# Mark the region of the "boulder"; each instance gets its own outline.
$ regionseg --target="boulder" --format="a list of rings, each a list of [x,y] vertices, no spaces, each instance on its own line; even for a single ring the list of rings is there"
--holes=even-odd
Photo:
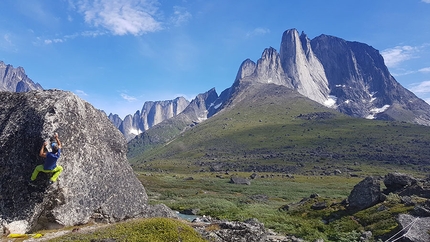
[[[400,190],[408,186],[410,186],[417,183],[417,180],[411,176],[406,174],[399,173],[395,172],[397,173],[390,173],[384,176],[384,185],[386,186],[386,190],[384,191],[386,194]]]
[[[366,178],[356,185],[355,185],[353,189],[348,197],[348,201],[349,203],[348,208],[352,210],[360,210],[365,209],[372,206],[376,204],[380,201],[381,194],[380,183],[378,179],[374,177],[366,177]]]
[[[402,196],[411,196],[413,195],[425,198],[430,198],[430,191],[429,187],[424,187],[419,184],[412,184],[414,185],[407,186],[398,192],[399,195]]]
[[[235,221],[212,221],[212,227],[216,227],[219,229],[207,229],[204,227],[196,228],[197,231],[205,238],[209,241],[226,242],[240,241],[247,242],[262,242],[266,241],[268,233],[263,224],[255,219],[249,219],[243,222]]]
[[[401,241],[420,242],[426,242],[430,241],[430,233],[429,235],[430,227],[430,217],[421,218],[406,214],[400,214],[398,218],[398,222],[399,222],[402,233],[403,237]]]
[[[5,230],[10,224],[21,224],[20,229],[28,232],[33,230],[83,224],[93,221],[101,221],[112,222],[134,217],[146,217],[156,215],[176,216],[172,211],[162,206],[148,206],[148,199],[144,188],[135,175],[126,158],[126,142],[123,136],[114,126],[103,112],[69,92],[57,90],[22,92],[20,93],[0,92],[0,195],[0,219]],[[58,133],[63,146],[62,153],[58,162],[64,169],[57,181],[51,185],[46,184],[50,176],[40,172],[34,186],[30,186],[28,182],[35,167],[44,161],[38,155],[43,142],[48,140],[54,133]],[[21,228],[24,223],[25,229]]]
[[[230,179],[230,183],[235,184],[250,185],[251,183],[248,179],[240,177],[234,176],[233,175]]]

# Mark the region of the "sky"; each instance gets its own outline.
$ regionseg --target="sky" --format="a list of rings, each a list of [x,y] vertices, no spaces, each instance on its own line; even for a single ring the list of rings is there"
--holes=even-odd
[[[215,87],[218,94],[232,85],[241,63],[248,58],[257,62],[265,48],[272,47],[279,51],[283,31],[294,28],[306,33],[310,40],[322,34],[335,36],[346,40],[365,43],[380,51],[391,73],[400,84],[413,92],[419,97],[430,103],[430,0],[242,0],[2,0],[0,11],[0,60],[15,67],[22,66],[28,77],[46,89],[59,89],[73,92],[97,108],[109,113],[117,114],[122,118],[141,109],[146,101],[171,100],[181,95],[190,101],[197,95]]]

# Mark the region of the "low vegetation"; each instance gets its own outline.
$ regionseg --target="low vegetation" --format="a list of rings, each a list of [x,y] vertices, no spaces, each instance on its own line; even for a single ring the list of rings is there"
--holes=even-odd
[[[256,218],[268,228],[285,235],[293,235],[311,241],[322,237],[326,241],[344,241],[355,236],[360,236],[362,231],[372,231],[375,238],[385,238],[398,227],[395,218],[397,214],[410,211],[413,207],[401,203],[398,196],[390,194],[385,202],[359,212],[351,212],[346,210],[342,202],[349,194],[352,189],[362,178],[342,176],[302,176],[286,177],[281,174],[259,173],[256,179],[251,180],[251,185],[241,185],[229,183],[229,175],[215,173],[183,174],[173,174],[141,172],[138,176],[146,188],[151,204],[163,203],[175,210],[194,210],[201,214],[223,219],[243,221],[249,218]],[[250,173],[235,173],[234,176],[249,177]],[[311,208],[316,204],[326,204],[323,209]]]
[[[50,241],[59,241],[63,242],[68,241],[80,241],[84,242],[97,241],[145,241],[158,242],[177,241],[201,242],[205,241],[194,229],[185,223],[178,220],[165,218],[152,218],[148,219],[142,219],[119,223],[90,232],[73,232]]]

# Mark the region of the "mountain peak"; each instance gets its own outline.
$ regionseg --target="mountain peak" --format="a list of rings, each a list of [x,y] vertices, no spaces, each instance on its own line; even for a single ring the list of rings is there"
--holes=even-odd
[[[0,61],[0,91],[21,92],[25,92],[33,90],[43,90],[42,86],[38,83],[34,83],[25,73],[25,69],[21,67],[15,68],[11,65],[7,65],[2,61]]]

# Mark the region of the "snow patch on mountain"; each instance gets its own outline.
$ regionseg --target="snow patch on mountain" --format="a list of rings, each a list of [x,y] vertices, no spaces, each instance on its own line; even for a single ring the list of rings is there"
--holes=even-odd
[[[336,108],[337,97],[332,95],[329,95],[327,100],[326,101],[325,100],[323,104],[327,107],[332,108]]]
[[[370,114],[365,118],[367,119],[375,119],[375,115],[379,113],[381,113],[387,110],[390,106],[391,105],[384,105],[383,107],[379,108],[374,108],[370,110]]]
[[[131,128],[129,131],[130,134],[137,135],[141,134],[143,131],[139,129]]]

